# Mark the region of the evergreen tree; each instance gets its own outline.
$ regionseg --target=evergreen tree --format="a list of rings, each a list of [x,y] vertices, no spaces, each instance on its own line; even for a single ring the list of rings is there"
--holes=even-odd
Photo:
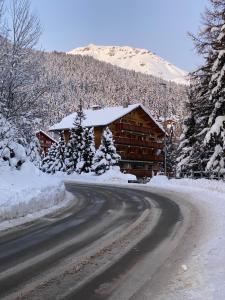
[[[101,143],[98,150],[97,150],[93,160],[93,170],[97,175],[101,175],[102,174],[106,171],[110,169],[110,167],[117,165],[121,157],[117,154],[116,149],[114,145],[114,142],[112,133],[108,127],[106,127],[106,128],[103,132]]]
[[[203,66],[190,75],[193,87],[190,100],[191,114],[191,118],[187,125],[183,137],[188,132],[189,138],[184,140],[185,142],[181,141],[179,148],[180,155],[177,168],[178,173],[182,170],[186,176],[194,175],[197,176],[208,176],[208,172],[221,172],[224,167],[223,139],[224,133],[223,125],[221,117],[225,115],[224,96],[224,69],[225,57],[224,52],[225,46],[224,42],[225,18],[225,2],[222,0],[210,0],[211,8],[206,10],[203,22],[204,28],[197,37],[192,36],[196,47],[199,54],[203,55],[205,60]]]
[[[66,163],[67,173],[70,174],[75,171],[79,173],[80,173],[80,167],[82,163],[82,153],[84,149],[84,140],[83,142],[84,129],[82,124],[85,117],[82,106],[81,102],[76,113],[74,124],[73,128],[70,131],[70,135],[65,151]]]
[[[106,161],[107,160],[109,164],[109,166],[113,166],[118,165],[118,163],[121,158],[117,153],[116,151],[116,147],[115,147],[112,133],[108,127],[107,126],[103,133],[102,140],[103,145],[104,145]]]
[[[81,172],[87,173],[91,172],[92,168],[93,160],[95,153],[94,133],[94,129],[93,128],[87,129],[89,128],[85,128],[83,134],[83,139],[84,147],[82,150],[80,162],[77,165],[76,171],[80,174]]]
[[[27,155],[29,159],[35,166],[39,166],[41,159],[41,153],[40,144],[38,139],[35,135],[31,140],[27,147],[26,152]]]
[[[220,32],[214,44],[213,45],[213,49],[216,57],[214,63],[212,67],[212,73],[211,80],[209,86],[210,94],[209,101],[213,104],[213,108],[208,121],[209,128],[206,135],[204,140],[205,148],[209,155],[206,167],[206,170],[212,173],[218,173],[225,174],[225,157],[224,153],[225,147],[225,4],[224,2],[223,19],[223,25],[220,30]]]
[[[96,175],[101,175],[111,168],[109,166],[109,162],[106,160],[105,155],[105,149],[103,145],[101,144],[99,148],[98,150],[97,148],[95,155],[93,159],[93,163],[92,167],[93,173],[94,171]]]
[[[46,157],[42,160],[40,168],[42,171],[48,173],[53,174],[58,171],[64,172],[66,171],[65,156],[65,142],[63,132],[61,132],[61,135],[58,143],[53,144],[49,150],[49,151]]]
[[[41,162],[40,165],[40,170],[46,173],[54,174],[54,171],[53,166],[55,162],[57,149],[57,144],[55,143],[53,144],[52,144],[48,151],[47,155],[43,157]]]
[[[175,173],[176,159],[176,146],[174,138],[174,124],[171,124],[167,129],[166,146],[166,163],[167,171],[169,174],[173,174]]]

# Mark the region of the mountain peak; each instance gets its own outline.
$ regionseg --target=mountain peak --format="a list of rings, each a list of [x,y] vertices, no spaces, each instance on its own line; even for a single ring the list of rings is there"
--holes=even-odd
[[[125,69],[132,70],[157,77],[162,78],[163,80],[175,82],[179,84],[187,84],[187,80],[186,77],[188,73],[168,62],[167,61],[146,49],[135,48],[127,46],[101,46],[90,44],[84,47],[76,48],[67,54],[80,55],[84,55],[91,56],[96,59],[102,61],[118,66]]]

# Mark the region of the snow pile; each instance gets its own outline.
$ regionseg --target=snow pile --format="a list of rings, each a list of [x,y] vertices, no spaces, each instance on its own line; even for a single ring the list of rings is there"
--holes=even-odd
[[[187,84],[186,75],[187,77],[187,72],[183,71],[160,57],[149,51],[144,49],[133,48],[126,46],[122,47],[116,46],[98,46],[91,44],[91,45],[84,47],[77,48],[67,53],[70,54],[91,56],[94,58],[101,61],[107,62],[125,69],[132,70],[146,74],[152,75],[163,79],[168,81],[172,81],[181,84]]]
[[[162,186],[168,185],[169,184],[169,180],[167,176],[163,175],[159,175],[152,177],[152,178],[148,184],[147,182],[147,185]]]
[[[46,209],[59,204],[65,199],[66,195],[64,184],[59,178],[41,173],[31,162],[25,162],[22,166],[20,170],[14,169],[15,170],[10,169],[7,163],[1,162],[0,167],[0,221],[8,220],[25,216],[41,210]]]
[[[113,166],[107,171],[103,174],[99,176],[98,176],[93,173],[86,173],[78,174],[74,173],[70,175],[66,175],[61,172],[58,172],[57,175],[62,178],[66,180],[80,181],[100,183],[111,183],[124,184],[128,183],[128,180],[136,180],[136,176],[131,174],[125,174],[121,172],[119,167],[117,166]]]
[[[105,173],[100,176],[101,177],[93,176],[98,180],[95,180],[99,182],[112,183],[128,183],[128,180],[136,180],[136,176],[131,174],[125,174],[121,172],[119,167],[117,166],[113,166],[115,167],[112,167]]]
[[[224,193],[224,203],[225,201],[225,182],[223,181],[214,180],[202,179],[181,179],[177,180],[175,179],[171,179],[170,181],[169,179],[169,184],[182,186],[187,187],[192,186],[190,187],[206,190],[213,191],[221,193]]]

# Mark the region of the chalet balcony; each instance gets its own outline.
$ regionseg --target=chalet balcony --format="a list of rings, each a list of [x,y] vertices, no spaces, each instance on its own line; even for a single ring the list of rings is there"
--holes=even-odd
[[[126,153],[121,151],[120,153],[119,151],[117,152],[121,155],[121,159],[127,160],[138,161],[148,161],[159,162],[163,162],[164,160],[164,159],[163,155],[159,155],[143,154],[130,153]]]
[[[164,148],[164,144],[163,143],[159,143],[150,141],[143,141],[132,138],[120,137],[115,137],[115,144],[121,145],[125,145],[138,146],[151,148],[156,149],[162,149]]]
[[[126,130],[132,132],[143,133],[149,135],[153,134],[152,133],[152,130],[146,127],[135,125],[128,124],[122,123],[117,123],[116,126],[116,130],[120,131],[122,130]]]

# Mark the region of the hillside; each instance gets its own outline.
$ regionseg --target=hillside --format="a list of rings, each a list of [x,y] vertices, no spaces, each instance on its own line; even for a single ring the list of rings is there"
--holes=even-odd
[[[75,55],[83,55],[90,56],[101,61],[107,62],[125,69],[132,70],[157,77],[167,81],[171,81],[180,84],[187,84],[187,80],[185,77],[187,76],[187,72],[184,71],[175,66],[153,53],[149,51],[144,49],[132,48],[127,46],[123,47],[115,46],[97,46],[92,44],[84,47],[77,48],[67,53]]]
[[[186,91],[186,86],[177,84],[173,82],[164,81],[157,77],[128,70],[95,59],[89,56],[73,55],[55,52],[53,53],[41,53],[43,70],[38,83],[45,86],[47,82],[46,92],[42,100],[41,107],[43,114],[44,126],[46,130],[48,126],[57,122],[64,116],[73,112],[77,107],[81,98],[84,108],[87,108],[94,104],[105,106],[121,105],[128,101],[130,104],[141,103],[158,119],[166,114],[168,116],[178,116],[178,119],[182,119],[185,113],[184,104],[187,98]]]

